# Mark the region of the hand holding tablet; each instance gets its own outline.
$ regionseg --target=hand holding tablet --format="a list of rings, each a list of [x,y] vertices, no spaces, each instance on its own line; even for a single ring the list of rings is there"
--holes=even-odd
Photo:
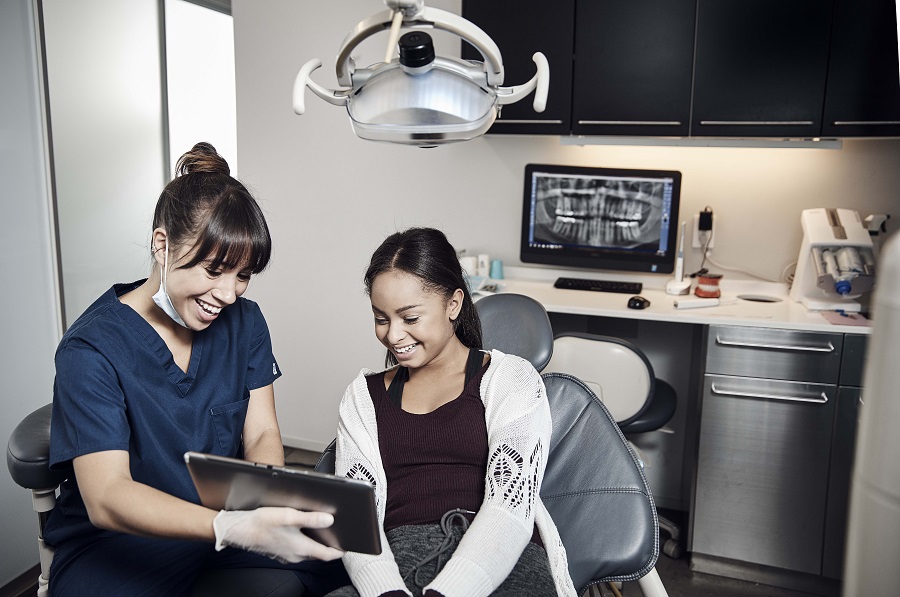
[[[188,451],[185,460],[203,506],[228,511],[217,516],[216,531],[217,545],[231,545],[278,559],[290,561],[291,548],[285,553],[247,537],[239,538],[243,534],[252,535],[251,531],[226,531],[225,526],[252,525],[265,525],[301,528],[300,539],[306,536],[334,550],[308,552],[307,556],[331,560],[335,550],[374,554],[381,553],[380,533],[375,506],[374,487],[366,482],[328,474],[255,463],[242,460]],[[281,508],[299,509],[301,517],[287,523]],[[318,513],[332,514],[333,524],[324,527]],[[309,546],[298,540],[293,550],[299,554]]]
[[[216,538],[216,550],[220,551],[227,546],[241,549],[271,558],[282,563],[294,563],[311,558],[326,561],[331,561],[342,556],[343,552],[314,541],[298,530],[304,528],[322,529],[331,526],[334,520],[332,515],[319,512],[303,512],[291,508],[275,507],[262,507],[254,510],[220,511],[213,522]]]

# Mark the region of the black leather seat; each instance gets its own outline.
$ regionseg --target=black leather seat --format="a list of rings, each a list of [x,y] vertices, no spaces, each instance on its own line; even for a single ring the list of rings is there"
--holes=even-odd
[[[570,573],[579,592],[598,582],[639,580],[654,569],[659,550],[657,514],[650,489],[635,455],[606,408],[584,383],[572,376],[560,373],[545,373],[543,377],[550,405],[553,429],[541,496],[559,530],[562,541],[567,548]]]
[[[671,385],[655,376],[653,367],[646,355],[637,346],[623,339],[586,333],[568,332],[555,335],[553,356],[545,371],[561,372],[573,375],[583,381],[599,396],[623,433],[629,435],[661,430],[671,432],[665,426],[674,415],[677,405],[677,395]],[[662,548],[663,552],[674,558],[680,557],[683,551],[680,539],[680,528],[673,521],[659,516],[659,524],[669,535]]]

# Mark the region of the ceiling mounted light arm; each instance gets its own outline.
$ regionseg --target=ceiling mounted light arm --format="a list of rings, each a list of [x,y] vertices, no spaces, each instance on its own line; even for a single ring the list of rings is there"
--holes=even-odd
[[[536,112],[543,112],[545,108],[549,89],[549,65],[545,56],[540,52],[536,52],[532,57],[538,70],[535,76],[525,84],[511,87],[501,87],[497,89],[497,98],[500,105],[515,103],[534,90],[535,94],[533,101],[533,107]]]
[[[403,11],[403,27],[415,29],[437,29],[449,32],[469,42],[480,52],[484,59],[484,68],[488,85],[498,86],[503,84],[504,72],[500,51],[495,42],[482,30],[464,18],[444,10],[422,6],[418,11],[408,14]],[[336,62],[336,73],[340,86],[352,87],[352,75],[355,69],[350,55],[361,42],[372,35],[391,28],[397,11],[388,9],[359,22],[345,39],[339,52]]]
[[[334,105],[346,105],[350,89],[342,90],[330,90],[318,84],[310,78],[310,74],[323,65],[320,59],[312,59],[302,66],[295,79],[293,87],[293,109],[296,114],[301,115],[305,113],[305,102],[304,91],[307,86],[318,96],[325,101]]]
[[[384,61],[386,63],[390,62],[395,54],[403,21],[403,12],[397,9],[394,13],[390,30]]]

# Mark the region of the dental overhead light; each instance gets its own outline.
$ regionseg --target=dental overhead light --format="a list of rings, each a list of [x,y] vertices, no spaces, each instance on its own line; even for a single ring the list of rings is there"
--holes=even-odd
[[[472,139],[482,135],[496,119],[502,105],[515,103],[536,89],[533,103],[535,111],[542,112],[545,108],[549,82],[549,66],[543,54],[537,51],[532,57],[537,69],[536,75],[524,85],[503,88],[504,70],[499,49],[487,34],[469,21],[450,12],[424,6],[424,0],[383,0],[389,8],[358,23],[342,44],[336,60],[336,75],[341,89],[328,89],[314,82],[309,75],[323,64],[318,58],[303,65],[296,77],[293,89],[293,109],[299,116],[305,112],[304,93],[306,86],[324,100],[334,105],[346,106],[354,132],[363,139],[427,147]],[[423,29],[439,29],[447,31],[472,44],[482,55],[484,63],[436,56],[431,38]],[[363,40],[386,29],[390,33],[384,61],[362,69],[357,69],[351,54]],[[393,56],[399,45],[399,57]],[[401,29],[410,30],[401,36]]]

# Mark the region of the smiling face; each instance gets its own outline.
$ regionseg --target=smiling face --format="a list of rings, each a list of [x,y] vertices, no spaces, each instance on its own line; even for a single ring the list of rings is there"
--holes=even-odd
[[[376,336],[396,358],[400,364],[410,368],[420,368],[449,353],[448,348],[455,351],[462,345],[455,335],[453,321],[458,317],[462,302],[462,291],[457,289],[449,299],[438,293],[427,290],[418,277],[399,270],[390,270],[378,275],[372,283],[370,296],[375,323]]]
[[[210,260],[204,260],[191,267],[179,269],[179,265],[191,262],[195,248],[191,246],[181,247],[174,249],[170,244],[165,287],[174,307],[189,329],[197,331],[205,329],[216,319],[223,309],[234,303],[247,289],[252,272],[250,266],[245,264],[235,266],[230,264],[221,264],[216,267]],[[165,247],[155,253],[160,270],[165,266]]]

